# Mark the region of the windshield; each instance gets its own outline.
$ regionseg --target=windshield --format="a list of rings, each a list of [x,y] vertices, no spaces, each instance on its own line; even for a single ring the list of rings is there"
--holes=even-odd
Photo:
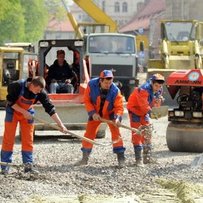
[[[190,22],[169,22],[165,24],[165,37],[170,41],[184,41],[193,40],[194,38],[195,33],[192,31],[193,27],[193,24]]]
[[[109,36],[104,36],[100,35],[102,36],[90,36],[89,38],[89,42],[88,47],[89,53],[107,53],[126,54],[131,54],[135,53],[135,39],[134,37],[124,36],[115,36],[107,35]]]

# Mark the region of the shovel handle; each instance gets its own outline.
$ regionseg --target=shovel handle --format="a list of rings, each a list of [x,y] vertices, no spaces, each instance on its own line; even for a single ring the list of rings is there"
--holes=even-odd
[[[20,165],[18,165],[6,162],[0,162],[0,165],[5,166],[10,166],[18,168],[22,166]]]
[[[68,130],[67,133],[71,135],[72,137],[76,137],[78,138],[86,141],[93,144],[104,146],[106,144],[99,143],[95,141],[80,135],[78,135]],[[51,127],[56,130],[60,130],[59,131],[61,130],[60,127],[59,127],[56,125],[49,123],[46,121],[40,118],[36,117],[34,117],[34,119],[46,125]]]
[[[138,134],[140,134],[140,131],[138,129],[132,128],[128,126],[121,124],[117,127],[121,127],[129,130],[134,132]],[[103,122],[115,125],[115,123],[111,120],[105,119],[103,118],[99,119]]]

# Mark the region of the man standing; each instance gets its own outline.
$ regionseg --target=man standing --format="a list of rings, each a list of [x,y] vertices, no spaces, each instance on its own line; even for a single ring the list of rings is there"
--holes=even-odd
[[[85,106],[89,116],[85,134],[84,137],[94,140],[96,136],[98,128],[101,123],[101,118],[108,119],[112,120],[115,124],[108,124],[111,132],[113,144],[113,152],[117,154],[117,158],[119,167],[123,167],[125,158],[124,155],[125,148],[123,146],[123,142],[120,136],[119,128],[118,128],[121,121],[124,109],[123,106],[123,99],[121,94],[118,88],[113,82],[113,76],[112,71],[108,70],[103,70],[100,74],[99,78],[92,79],[88,84],[88,86],[85,91],[84,98]],[[82,159],[75,165],[87,165],[88,163],[89,156],[92,150],[93,145],[87,141],[83,140],[81,149],[83,153]]]
[[[71,84],[72,80],[75,76],[74,72],[71,69],[69,65],[65,59],[65,51],[63,50],[58,50],[57,53],[57,58],[54,62],[49,68],[47,79],[47,85],[48,83],[50,93],[73,93],[74,89],[73,85]]]
[[[148,81],[139,87],[135,89],[128,99],[127,109],[128,109],[130,121],[130,124],[132,128],[138,128],[141,126],[148,126],[150,123],[150,114],[151,108],[153,103],[159,103],[161,98],[162,88],[163,84],[165,80],[163,76],[159,74],[154,74]],[[144,162],[144,164],[150,163],[152,145],[151,144],[151,137],[150,133],[146,134],[142,136],[137,134],[133,132],[132,135],[132,141],[134,148],[136,163],[137,166],[142,166]],[[143,158],[142,155],[142,149],[143,151]]]
[[[14,147],[16,129],[18,122],[20,125],[21,136],[22,148],[22,158],[24,165],[24,172],[33,172],[33,141],[34,123],[33,119],[34,111],[33,106],[37,101],[41,102],[45,110],[57,124],[60,128],[62,132],[67,133],[67,129],[63,124],[55,111],[55,107],[50,101],[47,94],[44,89],[45,87],[45,81],[43,77],[39,76],[25,80],[20,80],[12,83],[8,86],[7,103],[5,121],[5,126],[3,138],[2,142],[1,157],[1,161],[7,163],[12,163],[13,145]],[[9,170],[9,166],[3,166],[2,164],[1,169],[2,174],[7,174]]]

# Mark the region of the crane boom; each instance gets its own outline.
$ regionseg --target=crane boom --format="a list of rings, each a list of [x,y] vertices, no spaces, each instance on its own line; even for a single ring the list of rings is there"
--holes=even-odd
[[[117,25],[115,21],[110,17],[101,9],[91,0],[73,0],[74,2],[75,3],[83,10],[93,19],[95,20],[95,22],[109,26],[109,32],[117,32]]]

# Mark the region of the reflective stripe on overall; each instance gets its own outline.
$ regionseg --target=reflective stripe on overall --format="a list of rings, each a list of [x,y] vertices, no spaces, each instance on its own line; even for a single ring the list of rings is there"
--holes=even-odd
[[[34,120],[29,120],[25,118],[24,118],[23,114],[14,110],[9,106],[6,107],[5,127],[2,145],[1,157],[1,161],[6,162],[11,162],[12,158],[13,148],[15,140],[16,128],[19,121],[20,127],[21,138],[22,148],[22,153],[23,163],[33,162],[32,156],[33,146]],[[36,97],[33,99],[27,99],[23,97],[25,88],[25,81],[23,80],[20,82],[21,86],[21,91],[18,99],[16,102],[20,107],[28,111],[32,114],[34,114],[34,109],[33,111],[32,107],[35,101]]]

